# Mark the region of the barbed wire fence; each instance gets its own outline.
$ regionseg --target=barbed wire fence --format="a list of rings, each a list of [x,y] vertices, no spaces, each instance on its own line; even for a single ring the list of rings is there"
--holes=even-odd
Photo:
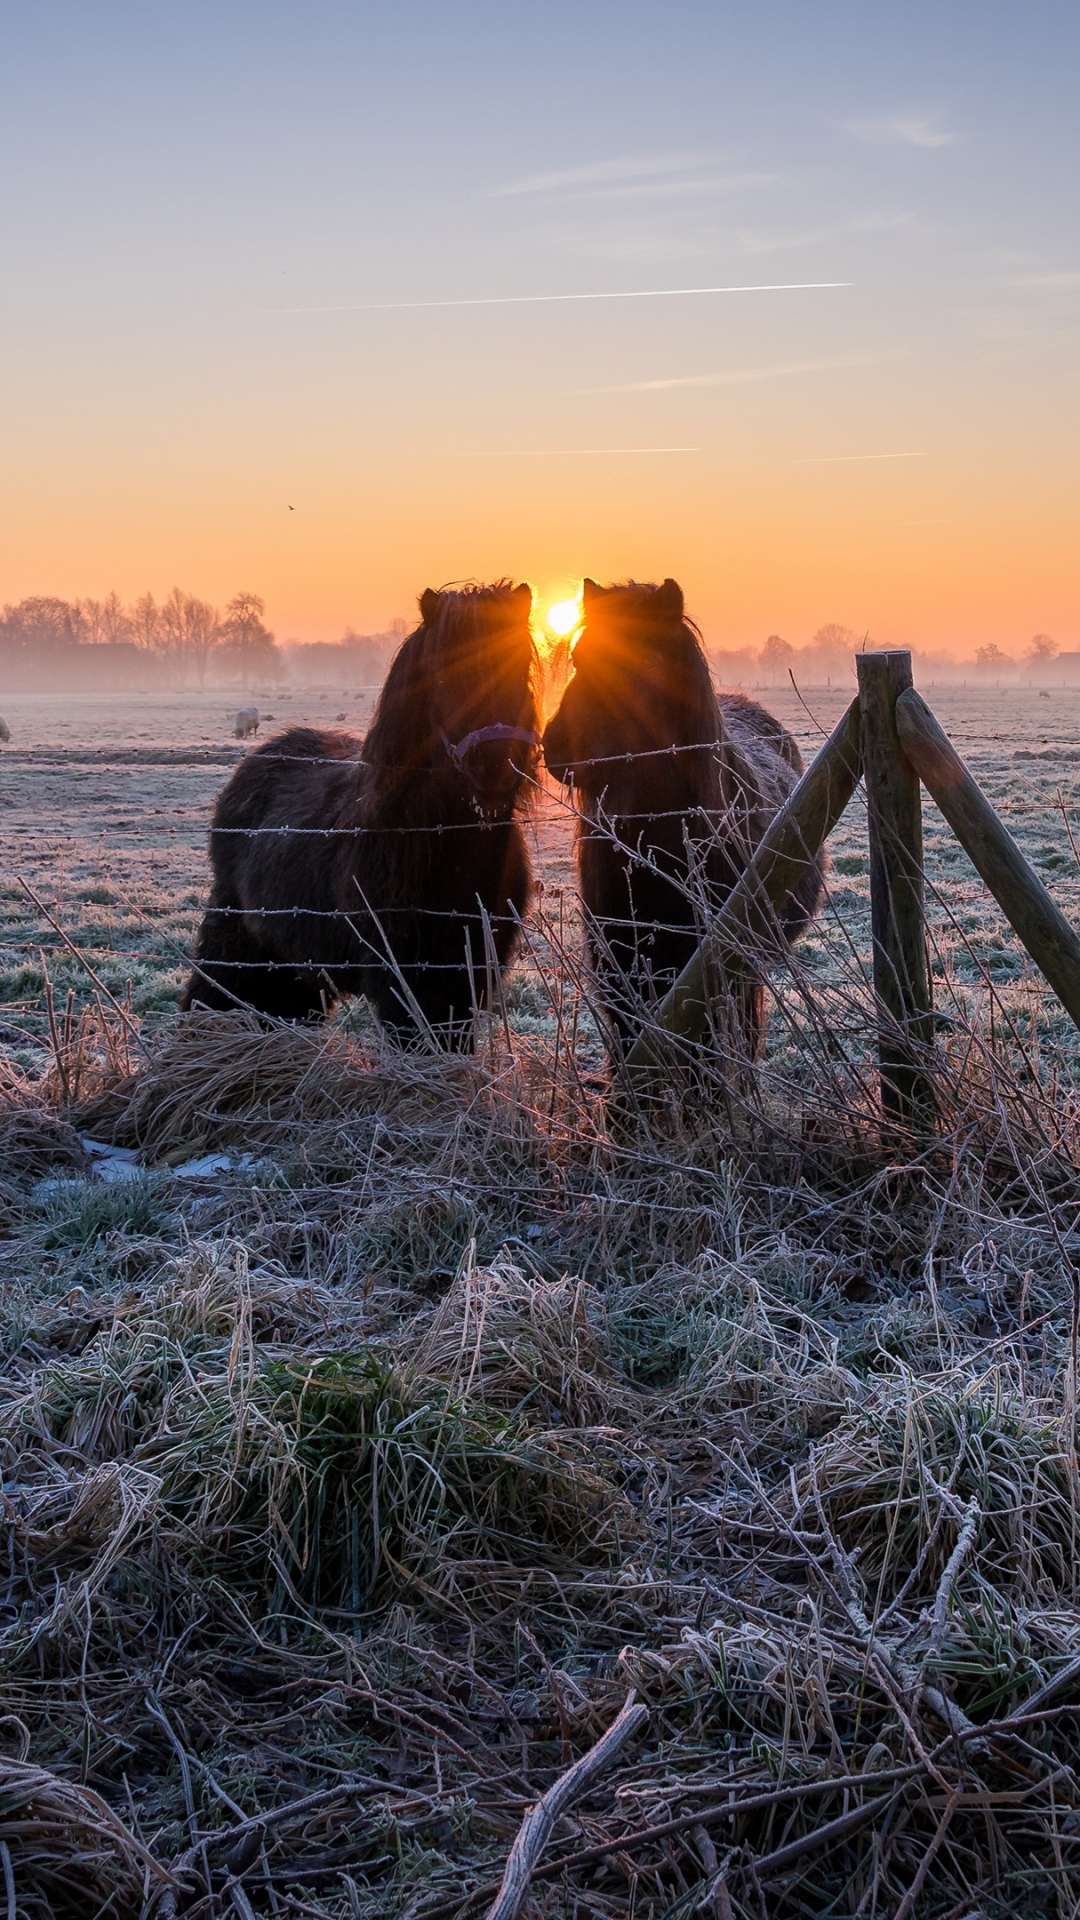
[[[7,992],[0,1018],[0,1046],[36,1073],[50,1062],[71,1099],[104,1050],[111,1072],[129,1071],[171,1021],[180,978],[187,972],[207,890],[206,838],[212,801],[204,786],[244,757],[238,748],[105,749],[35,749],[5,757],[8,768],[36,766],[39,779],[74,781],[70,835],[58,832],[60,808],[21,821],[24,859],[17,854],[2,947]],[[769,1102],[805,1103],[808,1088],[848,1127],[862,1126],[873,1103],[873,989],[870,975],[868,905],[843,885],[831,888],[808,942],[770,968],[770,1072],[766,1084],[733,1070],[730,1034],[710,1039],[713,1088],[722,1083],[728,1123],[760,1125]],[[552,1077],[551,1113],[560,1079],[587,1103],[605,1083],[604,1015],[586,954],[585,925],[572,865],[578,810],[574,796],[541,777],[525,820],[538,881],[534,903],[521,928],[518,954],[505,982],[490,963],[475,983],[474,1004],[488,1003],[476,1037],[493,1061],[496,1050],[543,1053]],[[991,1036],[1003,1033],[1021,1057],[1037,1053],[1055,1023],[1040,982],[1028,976],[1013,991],[985,965],[945,887],[932,883],[936,972],[945,981],[954,955],[964,953],[989,1013]],[[703,878],[702,852],[733,823],[704,809],[664,809],[607,817],[602,802],[589,824],[631,858],[670,881],[672,873],[637,841],[651,823],[684,817],[689,870],[678,884],[703,931],[716,905]],[[490,833],[492,824],[480,818],[465,825],[230,828],[244,837],[297,835],[323,843],[368,833]],[[393,948],[392,914],[450,919],[463,916],[418,904],[379,916],[384,947],[371,955],[382,961]],[[950,980],[941,1026],[964,1022],[972,1001]],[[349,1001],[336,1019],[359,1036],[375,1031],[363,1002]],[[290,906],[217,910],[271,923],[299,912]],[[697,745],[604,757],[622,763],[704,751]],[[298,916],[311,925],[342,923],[340,910],[301,909]],[[297,972],[297,962],[268,958],[232,963]],[[637,1006],[646,1026],[658,997],[645,982]],[[313,950],[306,964],[313,973],[341,967]],[[461,968],[457,961],[409,962],[415,968]],[[854,815],[852,840],[865,834],[865,817]],[[360,751],[334,767],[365,765]],[[310,756],[265,754],[263,758],[310,761]],[[685,923],[661,922],[658,929],[685,932]]]

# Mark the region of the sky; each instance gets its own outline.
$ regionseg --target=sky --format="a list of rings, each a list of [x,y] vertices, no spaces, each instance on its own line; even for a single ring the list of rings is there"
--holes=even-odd
[[[0,0],[0,597],[165,594],[174,583],[221,603],[240,587],[261,592],[278,635],[311,639],[383,629],[429,585],[506,575],[530,580],[546,602],[573,593],[580,578],[677,578],[711,645],[758,645],[773,631],[800,645],[825,621],[840,621],[882,645],[1019,650],[1036,630],[1080,648],[1078,67],[1080,12],[1074,2],[743,0],[382,0]]]

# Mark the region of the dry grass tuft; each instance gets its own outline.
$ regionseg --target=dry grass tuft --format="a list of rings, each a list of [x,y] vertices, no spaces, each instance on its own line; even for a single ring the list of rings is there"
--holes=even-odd
[[[631,1406],[625,1384],[612,1366],[605,1338],[606,1310],[601,1295],[582,1281],[528,1274],[503,1255],[484,1271],[475,1265],[475,1245],[471,1243],[457,1278],[429,1320],[418,1323],[419,1337],[411,1351],[406,1347],[408,1371],[417,1377],[436,1376],[462,1396],[511,1413],[529,1412],[547,1426],[558,1424],[576,1428],[609,1426],[619,1410]]]
[[[0,1108],[0,1159],[5,1179],[20,1188],[28,1188],[46,1175],[59,1169],[81,1174],[89,1170],[90,1158],[73,1126],[55,1112],[36,1105],[5,1101]]]
[[[87,1794],[110,1809],[93,1836],[103,1860],[116,1839],[115,1912],[305,1914],[324,1920],[436,1920],[485,1908],[524,1810],[612,1720],[631,1685],[650,1707],[647,1733],[573,1811],[529,1897],[546,1920],[884,1916],[1074,1916],[1080,1896],[1073,1842],[1080,1817],[1080,1472],[1076,1453],[1080,1112],[1051,1054],[958,1012],[937,1045],[938,1129],[931,1140],[885,1132],[875,1098],[872,1010],[855,979],[825,987],[793,969],[778,981],[771,1056],[752,1078],[706,1047],[669,1103],[609,1132],[593,1077],[582,1073],[564,987],[522,1040],[499,1017],[472,1058],[404,1055],[339,1031],[265,1030],[239,1015],[190,1015],[161,1037],[145,1065],[78,1110],[81,1124],[139,1149],[146,1171],[122,1200],[74,1180],[60,1202],[20,1189],[6,1253],[0,1422],[7,1556],[0,1582],[0,1673],[42,1776],[83,1797],[69,1825],[76,1854]],[[227,1145],[248,1162],[200,1181],[174,1175],[177,1161]],[[20,1900],[44,1913],[33,1856]]]
[[[451,1057],[386,1055],[386,1050],[362,1049],[343,1034],[286,1025],[264,1028],[254,1016],[237,1013],[192,1012],[179,1018],[146,1065],[79,1109],[82,1125],[119,1145],[139,1148],[150,1159],[203,1152],[208,1148],[280,1139],[282,1130],[331,1123],[346,1116],[381,1111],[391,1099],[403,1122],[428,1120],[462,1093],[470,1076],[469,1063]]]
[[[39,1917],[43,1920],[85,1920],[90,1912],[107,1920],[136,1920],[147,1911],[149,1899],[169,1884],[169,1876],[95,1791],[61,1778],[43,1768],[11,1759],[0,1760],[0,1851],[7,1888],[8,1914]]]

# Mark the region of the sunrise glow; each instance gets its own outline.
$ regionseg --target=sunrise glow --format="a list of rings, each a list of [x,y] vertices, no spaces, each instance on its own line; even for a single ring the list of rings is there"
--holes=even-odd
[[[685,40],[647,7],[632,33],[609,4],[574,20],[569,64],[559,19],[511,9],[495,36],[483,10],[418,8],[436,27],[438,84],[419,74],[413,19],[325,0],[316,30],[302,8],[160,10],[90,9],[96,28],[54,34],[40,9],[18,10],[0,142],[10,203],[4,268],[18,295],[0,314],[8,381],[0,456],[0,602],[164,599],[176,586],[222,611],[240,588],[257,594],[279,645],[410,627],[425,585],[507,577],[538,582],[537,645],[548,652],[575,633],[577,581],[676,578],[710,647],[758,652],[772,633],[801,648],[826,624],[968,658],[991,642],[1017,661],[1035,633],[1080,650],[1080,595],[1075,564],[1077,248],[1070,178],[1074,9],[1051,7],[1038,34],[1005,8],[972,39],[962,9],[931,29],[906,10],[867,13],[851,45],[843,8],[728,11],[689,6]],[[489,112],[511,77],[521,103],[505,122]],[[403,112],[420,87],[426,112],[402,143]],[[598,92],[595,73],[614,57],[619,76]],[[48,158],[26,166],[48,125]]]
[[[549,606],[545,619],[545,624],[549,632],[558,639],[563,639],[572,634],[582,622],[582,608],[580,600],[575,598],[560,601]]]

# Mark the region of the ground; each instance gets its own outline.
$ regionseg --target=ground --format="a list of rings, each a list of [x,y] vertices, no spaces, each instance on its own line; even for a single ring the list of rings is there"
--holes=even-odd
[[[91,982],[20,888],[18,875],[30,882],[113,994],[123,999],[130,988],[134,1013],[151,1021],[171,1013],[206,893],[205,832],[212,798],[243,749],[233,741],[226,699],[217,692],[159,697],[6,696],[12,745],[0,750],[0,813],[11,854],[0,884],[0,1038],[29,1066],[33,1054],[19,1048],[19,1032],[45,1039],[43,949],[59,1003],[71,987],[81,1003],[92,991]],[[1066,915],[1080,919],[1080,872],[1062,815],[1080,823],[1080,688],[1055,688],[1048,701],[1034,688],[926,687],[935,711]],[[932,803],[926,803],[925,827],[931,920],[940,963],[974,981],[983,967],[1003,989],[1029,971],[1015,939]],[[832,906],[861,956],[869,951],[869,893],[864,817],[854,805],[833,840]],[[342,689],[263,693],[263,736],[284,724],[340,725],[362,732],[371,708],[371,692]],[[810,688],[801,700],[788,688],[757,693],[796,735],[807,757],[838,718],[849,696],[835,689]],[[557,799],[548,796],[535,826],[535,863],[550,902],[564,889],[572,912],[571,822]],[[823,956],[826,943],[815,935],[803,949],[808,961]],[[1063,1040],[1066,1024],[1051,1010],[1050,1023]]]
[[[767,1063],[752,1082],[703,1075],[680,1106],[609,1125],[603,1057],[577,969],[569,819],[551,793],[533,827],[543,888],[533,942],[475,1059],[401,1058],[355,1008],[325,1032],[258,1032],[239,1015],[175,1022],[175,997],[204,894],[208,805],[238,753],[220,696],[160,701],[8,698],[0,793],[11,858],[0,889],[0,1351],[0,1550],[0,1862],[13,1915],[437,1916],[488,1910],[524,1811],[608,1728],[631,1693],[649,1710],[628,1745],[558,1822],[522,1912],[674,1920],[679,1916],[1073,1916],[1078,1908],[1080,1594],[1078,1590],[1076,1038],[932,808],[925,809],[932,946],[939,1009],[937,1134],[930,1144],[881,1136],[873,1071],[865,820],[856,801],[834,840],[830,906],[792,975],[777,979]],[[1080,747],[1080,691],[940,687],[926,696],[1068,916],[1080,920],[1080,873],[1070,845]],[[835,688],[761,695],[811,753],[846,701]],[[364,725],[366,696],[258,694],[273,721]],[[136,1173],[107,1183],[87,1163],[86,1138],[111,1144],[113,1171]]]

